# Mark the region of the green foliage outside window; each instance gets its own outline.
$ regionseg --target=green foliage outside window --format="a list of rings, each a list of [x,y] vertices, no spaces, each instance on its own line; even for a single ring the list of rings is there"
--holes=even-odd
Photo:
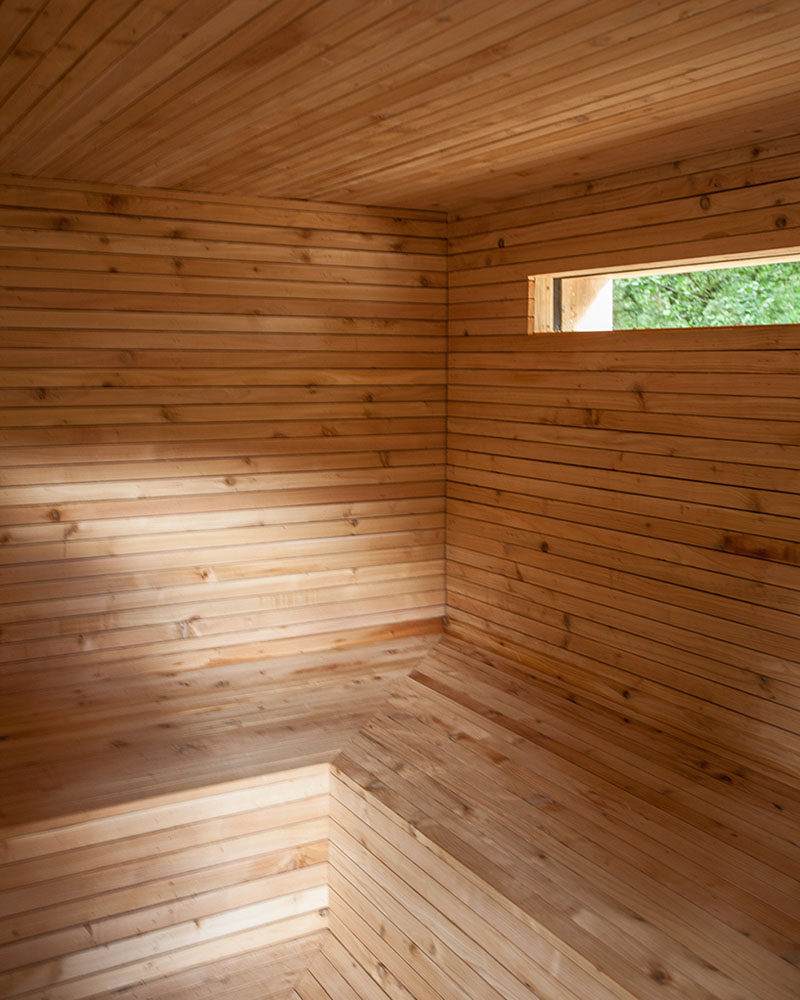
[[[774,264],[619,279],[613,281],[613,306],[614,328],[619,330],[682,327],[703,327],[787,323],[800,323],[800,261]]]

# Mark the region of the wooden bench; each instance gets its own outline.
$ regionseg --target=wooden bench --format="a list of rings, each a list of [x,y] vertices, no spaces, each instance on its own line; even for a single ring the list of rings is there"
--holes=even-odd
[[[337,760],[333,768],[329,937],[294,994],[304,1000],[402,997],[494,1000],[537,997],[552,1000],[657,1000],[791,1000],[800,996],[800,780],[789,775],[773,777],[582,700],[525,664],[480,651],[449,637],[410,675]]]
[[[0,896],[0,996],[76,1000],[133,990],[133,996],[152,998],[193,993],[198,968],[209,982],[246,981],[259,969],[260,999],[274,994],[263,985],[277,979],[286,991],[306,965],[327,925],[328,765],[313,766],[79,813],[3,830]]]
[[[128,678],[60,671],[54,662],[49,682],[44,671],[37,671],[35,688],[30,688],[16,676],[0,677],[0,826],[4,827],[194,788],[330,760],[378,707],[395,683],[423,657],[439,634],[405,634],[402,627],[377,630],[360,630],[290,642],[291,652],[282,655],[283,644],[276,642],[270,659],[229,663],[221,654],[218,663],[190,669],[149,667]]]
[[[239,1000],[410,1000],[795,1000],[800,994],[800,778],[766,773],[580,697],[534,663],[487,652],[448,635],[431,649],[382,647],[397,673],[361,671],[361,684],[375,676],[377,702],[364,699],[360,730],[322,762],[205,787],[198,785],[199,763],[188,771],[194,788],[170,789],[141,802],[88,804],[71,817],[28,819],[6,827],[0,903],[0,994],[20,1000],[87,1000],[112,993],[141,1000],[235,997]],[[220,767],[254,768],[256,739],[235,744]],[[349,651],[352,672],[368,653],[379,658],[378,647]],[[313,728],[298,728],[298,741],[309,741]],[[120,789],[110,781],[104,792],[114,800]]]
[[[308,639],[304,651],[253,662],[143,674],[126,682],[87,677],[73,684],[60,678],[30,694],[2,698],[0,756],[0,997],[72,1000],[123,993],[140,1000],[168,997],[285,997],[307,965],[327,925],[327,886],[329,761],[385,699],[391,687],[425,655],[435,636],[399,634],[379,643],[366,631],[339,638],[334,648],[313,648],[322,639]]]

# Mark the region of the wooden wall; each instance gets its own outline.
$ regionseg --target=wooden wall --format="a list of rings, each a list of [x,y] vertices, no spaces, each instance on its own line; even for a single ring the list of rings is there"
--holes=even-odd
[[[35,823],[0,832],[0,994],[6,998],[47,996],[51,1000],[72,1000],[122,991],[138,1000],[197,995],[197,966],[206,969],[199,981],[204,990],[220,978],[219,990],[250,987],[250,997],[283,997],[309,961],[327,924],[328,765],[222,785],[62,818],[55,824]]]
[[[372,642],[437,629],[443,606],[443,514],[446,266],[443,216],[432,213],[201,196],[6,178],[0,187],[0,607],[2,683],[6,693],[26,694],[33,712],[50,696],[91,682],[163,675],[133,697],[155,704],[164,673],[326,648],[355,633]]]
[[[800,454],[800,335],[795,328],[679,332],[525,336],[527,275],[788,248],[800,244],[800,141],[796,136],[771,145],[557,189],[506,207],[463,213],[451,225],[448,519],[448,615],[453,629],[521,647],[582,692],[771,767],[797,770],[800,741],[800,485],[797,471]]]

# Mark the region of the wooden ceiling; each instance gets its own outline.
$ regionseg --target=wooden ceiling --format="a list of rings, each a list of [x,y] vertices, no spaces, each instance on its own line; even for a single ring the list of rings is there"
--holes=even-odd
[[[0,6],[0,171],[25,175],[229,193],[445,208],[469,201],[515,196],[532,187],[590,177],[726,146],[795,131],[800,127],[800,5],[794,0],[422,0],[4,0]]]

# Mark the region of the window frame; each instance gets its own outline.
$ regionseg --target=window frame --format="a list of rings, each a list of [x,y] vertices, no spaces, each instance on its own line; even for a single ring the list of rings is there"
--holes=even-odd
[[[614,267],[539,273],[528,275],[528,298],[527,331],[529,336],[551,335],[555,333],[576,334],[591,332],[627,332],[613,329],[581,330],[572,328],[564,319],[571,302],[571,294],[567,282],[584,282],[668,274],[694,271],[717,270],[774,263],[800,262],[800,247],[784,250],[772,250],[754,254],[728,255],[635,265],[626,268]]]

